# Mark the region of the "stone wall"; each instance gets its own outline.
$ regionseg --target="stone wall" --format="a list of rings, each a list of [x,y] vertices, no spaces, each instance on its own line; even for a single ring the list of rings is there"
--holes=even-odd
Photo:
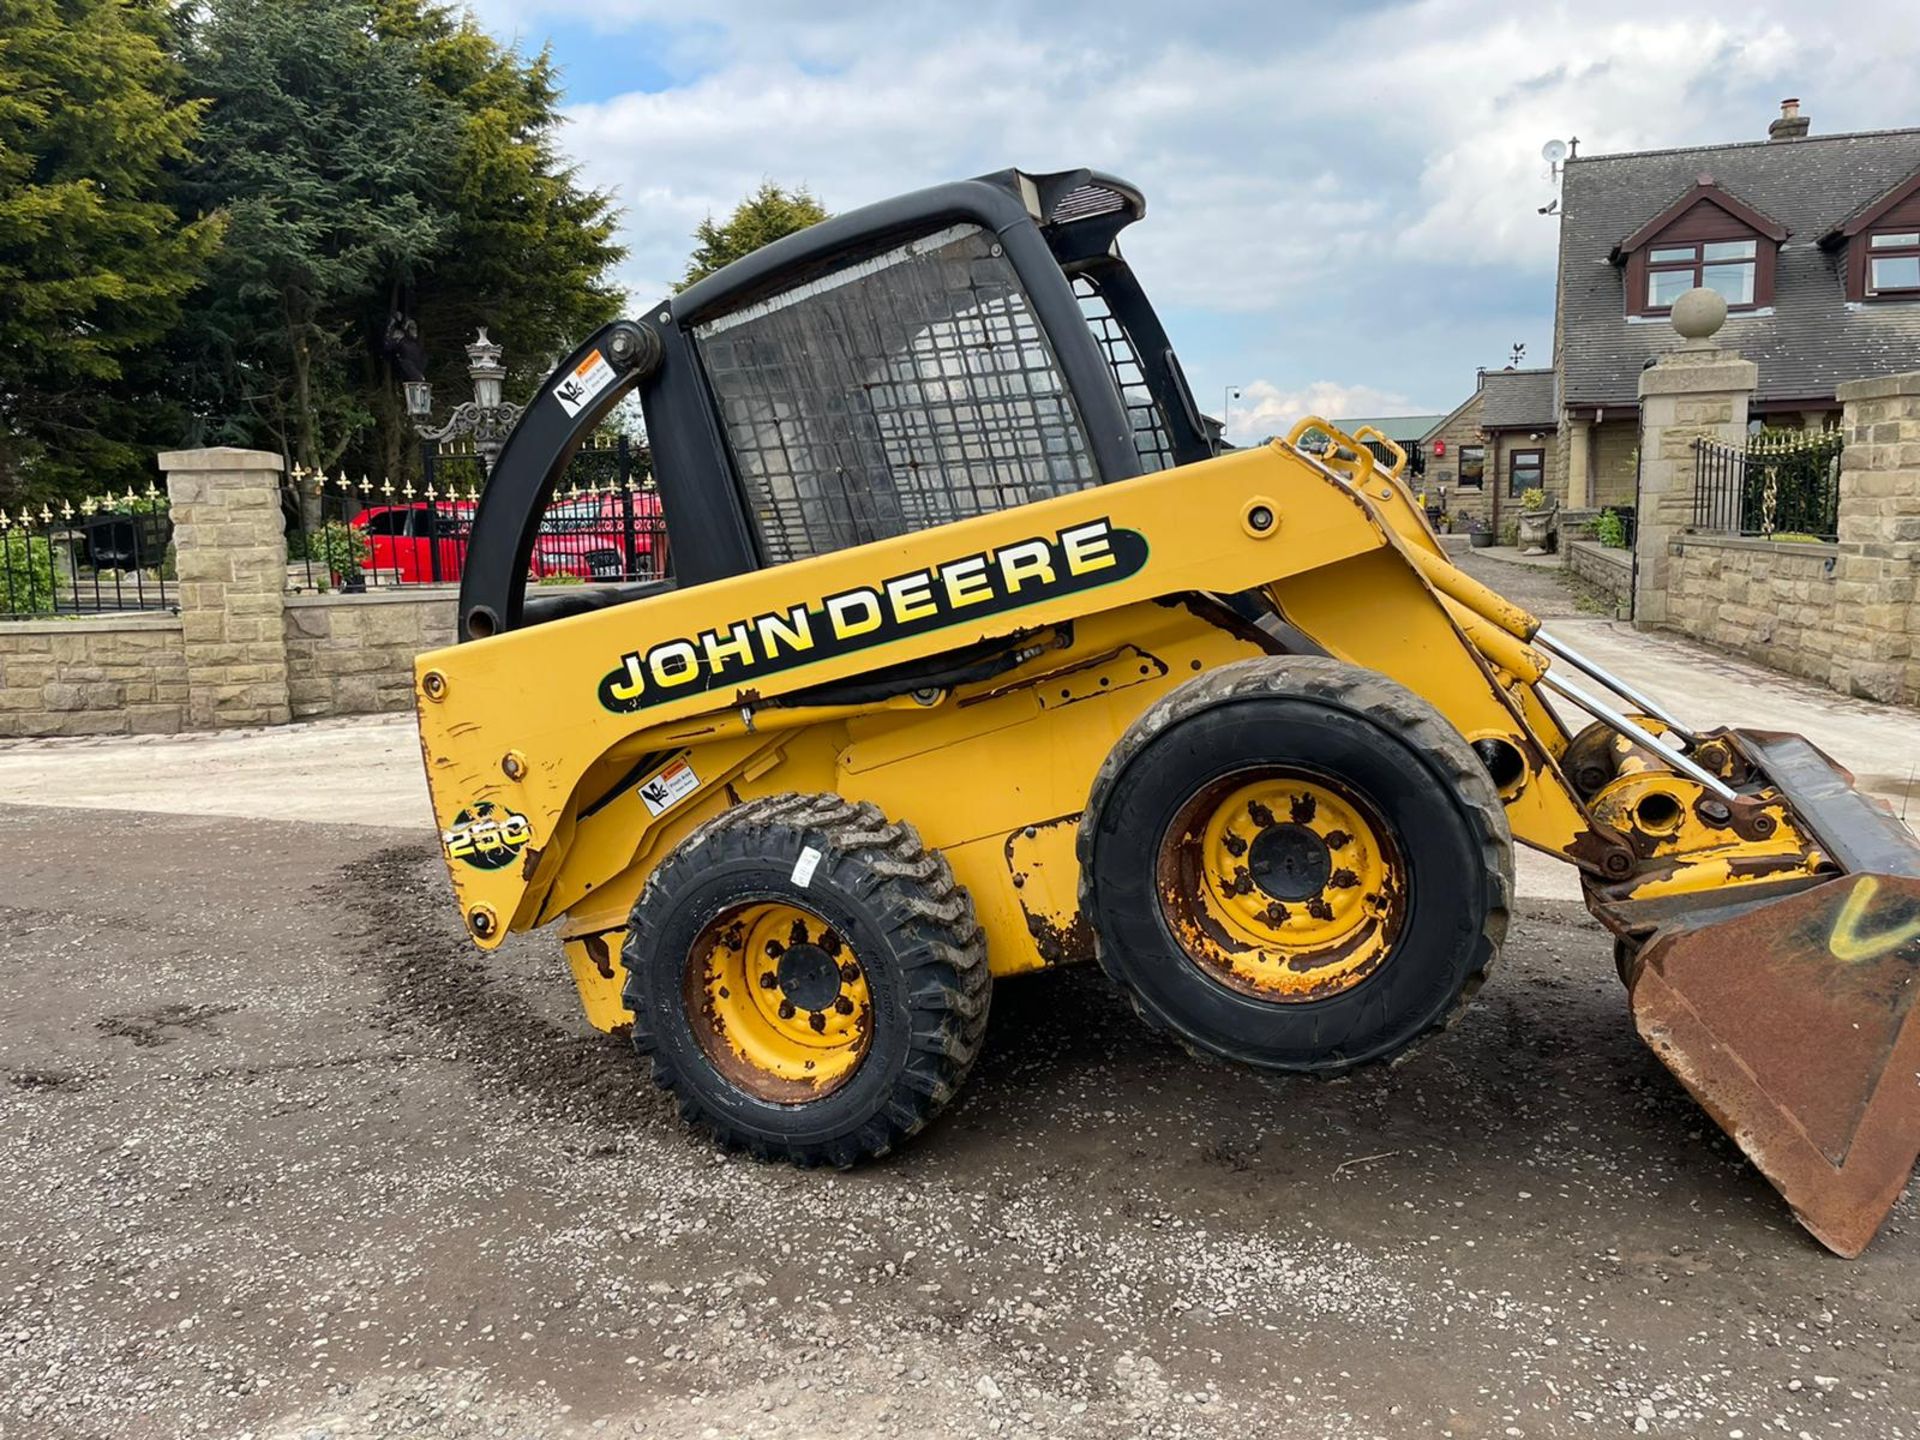
[[[0,739],[35,736],[170,733],[185,728],[189,689],[181,620],[170,616],[128,616],[93,619],[0,622]]]
[[[1854,696],[1920,705],[1920,372],[1841,385],[1844,419],[1836,544],[1811,544],[1681,532],[1661,539],[1666,571],[1663,622],[1690,635]],[[1643,514],[1641,565],[1643,580],[1648,562]]]
[[[283,723],[291,717],[281,615],[287,558],[279,490],[284,463],[278,455],[228,446],[160,454],[158,463],[166,475],[178,569],[178,591],[189,687],[187,722],[193,729]]]
[[[1630,506],[1635,503],[1637,455],[1639,440],[1638,418],[1630,416],[1624,419],[1606,420],[1590,428],[1590,503],[1593,508],[1602,509],[1612,506]]]
[[[285,601],[285,640],[292,711],[299,718],[405,710],[412,706],[414,656],[455,642],[458,587],[433,587],[363,595],[290,595]]]
[[[455,640],[457,586],[359,594],[289,595],[279,490],[283,469],[279,456],[223,447],[163,454],[177,556],[179,612],[0,622],[0,738],[58,735],[137,734],[280,723],[299,718],[405,710],[412,702],[414,657]]]
[[[1569,540],[1563,545],[1568,565],[1574,576],[1612,602],[1617,617],[1624,618],[1630,613],[1632,584],[1632,552],[1623,548],[1609,548],[1590,540]]]
[[[1711,535],[1686,535],[1670,541],[1668,624],[1686,634],[1790,673],[1826,684],[1833,678],[1838,546]]]
[[[1480,427],[1484,398],[1483,391],[1477,393],[1425,439],[1428,450],[1427,469],[1423,485],[1438,504],[1437,488],[1444,486],[1447,492],[1446,507],[1448,513],[1456,517],[1469,516],[1485,519],[1491,514],[1488,486],[1462,487],[1459,481],[1459,459],[1462,446],[1487,445],[1486,438]],[[1444,442],[1445,455],[1433,454],[1434,442]],[[1490,456],[1485,473],[1490,478],[1492,473]]]
[[[1839,487],[1837,583],[1831,685],[1849,693],[1877,699],[1920,703],[1920,371],[1883,378],[1850,382],[1838,387],[1845,441]]]
[[[189,649],[180,617],[131,615],[0,623],[0,739],[52,736],[170,733],[199,728],[190,715]],[[397,594],[287,596],[284,614],[284,662],[294,718],[404,711],[412,705],[414,656],[454,642],[457,591],[449,586]]]

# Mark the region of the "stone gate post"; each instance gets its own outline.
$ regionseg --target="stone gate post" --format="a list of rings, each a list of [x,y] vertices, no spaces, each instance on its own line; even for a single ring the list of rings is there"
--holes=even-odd
[[[283,462],[277,454],[227,447],[161,453],[157,460],[165,475],[172,516],[188,686],[186,722],[191,729],[286,723],[290,713],[284,610],[286,547],[279,495]]]
[[[1744,444],[1750,400],[1757,381],[1757,365],[1711,343],[1726,318],[1725,300],[1714,292],[1697,289],[1682,295],[1672,308],[1672,323],[1686,343],[1641,372],[1638,385],[1641,433],[1633,618],[1639,628],[1661,626],[1667,621],[1669,541],[1693,523],[1694,441],[1704,438],[1735,446]]]
[[[1839,484],[1835,599],[1830,686],[1846,693],[1884,701],[1920,702],[1920,371],[1840,384],[1845,440]]]

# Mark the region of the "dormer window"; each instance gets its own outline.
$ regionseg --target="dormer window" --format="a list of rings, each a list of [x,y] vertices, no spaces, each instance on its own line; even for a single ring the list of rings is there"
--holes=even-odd
[[[1920,298],[1920,230],[1874,232],[1868,237],[1867,262],[1867,295],[1875,297],[1900,298]]]
[[[1645,305],[1647,312],[1666,310],[1690,288],[1708,288],[1722,295],[1730,308],[1755,304],[1758,241],[1751,239],[1650,247],[1647,256],[1647,291]]]
[[[1630,316],[1665,316],[1680,296],[1692,288],[1708,288],[1724,296],[1730,311],[1749,311],[1772,304],[1777,251],[1789,232],[1782,226],[1702,174],[1697,183],[1614,248],[1611,259],[1625,268],[1626,305]]]
[[[1920,301],[1920,171],[1916,171],[1821,238],[1822,247],[1834,253],[1843,250],[1847,298],[1855,302]]]

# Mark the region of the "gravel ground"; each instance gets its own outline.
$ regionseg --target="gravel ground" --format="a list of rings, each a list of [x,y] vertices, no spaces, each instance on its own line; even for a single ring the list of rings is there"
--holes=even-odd
[[[1144,1034],[1096,972],[1055,972],[1000,986],[986,1055],[948,1116],[900,1156],[847,1174],[805,1173],[720,1156],[683,1131],[622,1044],[585,1028],[554,947],[532,936],[482,960],[462,941],[431,846],[341,826],[0,807],[8,874],[0,899],[0,1276],[0,1436],[768,1436],[1191,1436],[1920,1436],[1920,1227],[1911,1195],[1861,1262],[1828,1257],[1633,1038],[1603,938],[1573,905],[1523,905],[1504,965],[1461,1025],[1399,1066],[1336,1084],[1280,1083],[1194,1061]]]

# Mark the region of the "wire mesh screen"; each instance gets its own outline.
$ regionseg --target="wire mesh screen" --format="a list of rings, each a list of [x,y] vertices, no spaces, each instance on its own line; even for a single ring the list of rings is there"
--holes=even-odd
[[[699,327],[695,332],[767,561],[780,563],[1085,488],[1098,479],[1083,425],[1054,355],[1012,268],[987,232],[956,225]]]
[[[1132,338],[1114,315],[1093,279],[1080,275],[1072,282],[1083,312],[1104,355],[1128,415],[1134,445],[1145,473],[1173,467],[1175,463],[1172,444],[1163,414],[1148,383]]]

